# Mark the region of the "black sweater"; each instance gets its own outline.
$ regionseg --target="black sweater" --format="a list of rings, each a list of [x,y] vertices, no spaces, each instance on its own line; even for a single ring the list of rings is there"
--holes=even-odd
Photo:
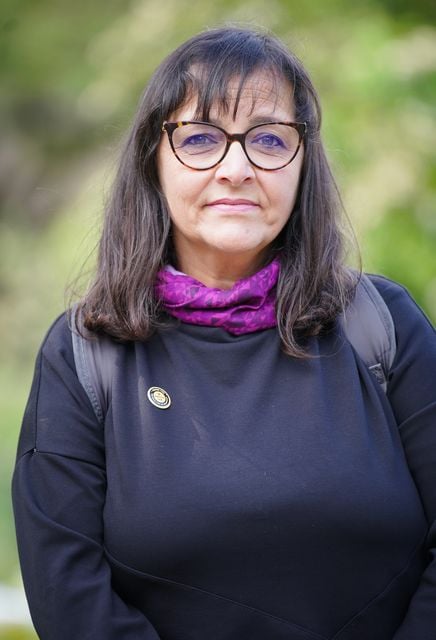
[[[41,348],[20,439],[12,490],[23,579],[34,623],[41,640],[401,640],[434,640],[436,636],[436,341],[434,329],[402,288],[382,278],[373,279],[393,313],[398,345],[386,396],[338,329],[308,344],[312,359],[298,360],[284,355],[275,329],[234,337],[219,329],[182,324],[158,332],[147,342],[119,346],[111,400],[104,427],[99,424],[75,372],[70,333],[64,315],[53,325]],[[173,402],[166,411],[152,405],[146,395],[150,386],[164,387]]]

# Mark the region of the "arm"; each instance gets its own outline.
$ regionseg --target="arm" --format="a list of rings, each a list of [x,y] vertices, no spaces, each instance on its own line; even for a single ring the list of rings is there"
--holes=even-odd
[[[428,564],[422,576],[420,584],[412,599],[407,613],[402,624],[394,636],[394,640],[433,640],[436,632],[436,334],[430,323],[404,289],[386,280],[377,278],[375,282],[391,310],[397,333],[397,353],[392,367],[388,390],[388,394],[399,428],[408,464],[420,495],[429,525],[427,542],[428,556]]]
[[[26,593],[35,627],[42,640],[158,640],[158,635],[141,612],[122,600],[111,587],[111,573],[103,552],[103,512],[106,489],[103,428],[98,424],[86,395],[77,379],[71,347],[71,338],[65,319],[61,318],[52,328],[39,353],[34,379],[22,426],[13,481],[13,500],[19,553]]]

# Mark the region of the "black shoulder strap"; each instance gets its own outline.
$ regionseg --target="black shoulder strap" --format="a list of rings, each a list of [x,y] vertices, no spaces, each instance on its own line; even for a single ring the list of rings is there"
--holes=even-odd
[[[345,312],[342,319],[346,337],[374,375],[382,387],[386,391],[388,374],[396,353],[395,329],[391,314],[386,304],[374,285],[366,275],[362,274],[357,287],[354,299]],[[118,344],[109,337],[103,335],[84,338],[83,330],[79,331],[75,328],[80,326],[80,320],[77,316],[77,310],[73,308],[72,319],[72,339],[75,363],[78,377],[87,394],[98,420],[103,423],[110,400],[112,377],[116,362]]]
[[[362,274],[358,283],[354,299],[343,315],[343,326],[347,338],[386,392],[388,374],[394,360],[396,349],[395,327],[391,314],[384,300],[368,276]]]

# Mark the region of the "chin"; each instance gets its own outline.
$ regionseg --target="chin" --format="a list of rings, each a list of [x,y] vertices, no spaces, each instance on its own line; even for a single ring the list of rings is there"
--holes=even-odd
[[[239,238],[239,240],[235,239],[235,241],[222,242],[218,243],[214,243],[213,248],[222,253],[234,257],[238,255],[249,254],[258,255],[262,254],[266,246],[263,242],[262,244],[251,242],[241,242]]]
[[[228,234],[218,234],[215,232],[213,240],[210,244],[212,246],[216,249],[225,253],[233,254],[244,253],[261,253],[270,242],[270,240],[266,240],[263,235],[253,234],[248,234],[241,230],[239,232]]]

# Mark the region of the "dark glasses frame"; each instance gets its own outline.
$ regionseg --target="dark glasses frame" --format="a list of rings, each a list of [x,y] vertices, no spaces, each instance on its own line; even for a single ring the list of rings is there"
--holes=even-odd
[[[268,121],[251,127],[243,133],[236,133],[230,134],[220,126],[209,123],[211,122],[193,121],[182,121],[172,122],[164,121],[162,125],[162,131],[167,133],[171,149],[180,163],[194,170],[201,171],[208,170],[218,165],[225,157],[230,147],[233,142],[239,142],[249,162],[258,169],[265,171],[276,171],[283,168],[291,163],[298,153],[307,130],[307,123],[289,122],[282,122]],[[289,126],[297,131],[299,135],[299,142],[294,154],[288,161],[279,167],[271,168],[262,167],[251,160],[245,146],[246,137],[252,130],[270,124],[276,124]],[[220,131],[226,136],[226,145],[220,158],[215,162],[209,166],[200,168],[191,166],[181,159],[177,154],[173,141],[173,134],[176,129],[191,124],[207,125]]]

